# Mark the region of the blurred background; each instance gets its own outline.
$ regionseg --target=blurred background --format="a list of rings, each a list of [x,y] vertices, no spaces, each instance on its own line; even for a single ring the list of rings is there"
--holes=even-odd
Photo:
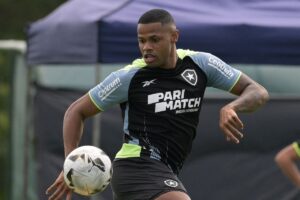
[[[181,1],[127,0],[71,0],[67,1],[51,0],[38,1],[34,0],[0,0],[0,185],[0,200],[39,200],[46,199],[45,190],[55,179],[60,170],[64,159],[61,132],[64,112],[68,106],[111,72],[124,66],[139,55],[136,39],[136,22],[142,13],[152,8],[163,8],[169,10],[174,17],[181,34],[177,47],[209,52],[219,57],[229,64],[241,70],[268,89],[271,99],[265,107],[252,114],[240,114],[245,126],[245,139],[238,145],[229,144],[224,139],[218,128],[218,110],[226,103],[232,100],[233,96],[213,88],[207,88],[192,153],[188,158],[180,176],[193,199],[221,200],[300,200],[300,192],[282,174],[274,162],[274,155],[283,147],[300,138],[299,114],[300,104],[300,2],[296,0],[273,0],[267,1],[257,0],[245,1],[241,0],[217,1],[201,0],[187,0],[184,6]],[[112,159],[122,144],[122,121],[119,107],[117,106],[106,112],[86,121],[86,129],[81,145],[90,144],[101,147]],[[75,195],[74,199],[94,199],[111,200],[111,189],[107,188],[103,193],[90,198],[85,198]]]
[[[23,51],[18,49],[18,47],[8,47],[9,50],[0,49],[0,164],[1,168],[0,173],[0,200],[6,200],[11,199],[10,194],[12,191],[12,164],[11,153],[12,149],[11,145],[11,132],[12,126],[11,122],[12,114],[13,74],[14,70],[14,66],[16,63],[16,56],[24,53]],[[0,40],[9,40],[26,41],[26,32],[25,32],[27,24],[40,18],[46,15],[65,1],[59,0],[45,0],[41,1],[37,0],[0,0]]]

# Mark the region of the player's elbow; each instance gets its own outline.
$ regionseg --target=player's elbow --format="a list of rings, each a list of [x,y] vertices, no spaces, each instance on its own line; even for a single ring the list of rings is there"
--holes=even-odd
[[[274,161],[278,164],[282,162],[282,155],[279,153],[277,153],[274,159]]]
[[[268,91],[262,86],[260,85],[258,85],[258,87],[256,91],[257,91],[257,95],[256,95],[258,100],[258,104],[261,106],[265,104],[269,99],[270,98],[269,95]]]
[[[289,157],[283,152],[281,151],[277,153],[274,159],[278,166],[283,166],[290,162],[290,161]]]
[[[262,99],[265,104],[269,99],[270,97],[268,91],[263,87],[262,86],[261,93]]]
[[[81,111],[80,107],[79,107],[77,102],[76,101],[74,102],[69,106],[64,115],[64,119],[66,120],[67,119],[75,120],[73,119],[80,119],[81,121],[85,120],[85,118]]]

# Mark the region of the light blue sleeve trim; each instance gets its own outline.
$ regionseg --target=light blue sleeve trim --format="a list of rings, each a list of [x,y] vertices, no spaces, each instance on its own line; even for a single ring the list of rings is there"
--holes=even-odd
[[[222,90],[229,91],[232,89],[239,79],[242,72],[232,67],[217,57],[209,53],[203,52],[199,52],[196,54],[190,55],[190,56],[195,63],[199,66],[206,75],[207,79],[207,86],[210,87],[214,87]]]
[[[93,98],[94,98],[92,95],[91,91],[90,89],[89,93],[88,93],[91,100],[96,107],[101,111],[103,111],[103,108],[100,107]]]
[[[91,99],[97,108],[98,108],[102,111],[106,110],[116,104],[123,103],[121,102],[126,102],[128,99],[128,91],[130,83],[132,78],[139,68],[135,67],[130,67],[132,68],[124,68],[120,70],[113,72],[104,79],[104,80],[89,91],[89,95]]]

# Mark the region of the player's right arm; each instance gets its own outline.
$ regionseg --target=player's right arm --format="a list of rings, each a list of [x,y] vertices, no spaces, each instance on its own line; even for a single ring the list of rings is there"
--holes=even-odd
[[[86,94],[71,104],[65,113],[63,127],[63,133],[64,147],[65,157],[74,149],[78,147],[83,132],[84,124],[84,120],[100,112],[100,111],[91,100],[88,94]]]
[[[65,113],[63,124],[63,131],[64,151],[66,156],[74,149],[78,147],[83,132],[84,124],[85,119],[90,117],[100,112],[100,111],[91,100],[88,94],[86,94],[71,104]],[[48,200],[61,200],[66,194],[66,200],[71,200],[71,191],[65,183],[64,180],[63,173],[61,172],[53,184],[46,190],[46,194],[51,196],[49,196]]]
[[[65,157],[73,150],[78,147],[83,133],[84,123],[85,119],[95,115],[100,112],[108,109],[114,105],[127,101],[128,96],[128,88],[132,77],[139,68],[133,67],[128,66],[123,69],[113,72],[103,80],[103,81],[93,88],[86,94],[71,104],[65,113],[63,124],[63,136]],[[46,194],[50,195],[48,200],[61,200],[66,194],[67,200],[71,200],[71,191],[64,182],[63,173],[60,174],[54,183],[47,189]]]
[[[299,144],[296,142],[294,142],[294,143],[287,146],[278,152],[275,157],[275,160],[277,164],[285,176],[293,183],[298,187],[300,188],[300,173],[296,163],[297,160],[300,160],[300,153]]]

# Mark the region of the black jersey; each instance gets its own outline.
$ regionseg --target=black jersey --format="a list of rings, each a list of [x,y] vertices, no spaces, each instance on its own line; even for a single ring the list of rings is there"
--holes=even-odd
[[[121,105],[124,121],[124,143],[122,148],[115,157],[117,158],[140,157],[144,156],[159,160],[165,163],[177,174],[180,170],[186,157],[191,149],[197,126],[199,119],[199,114],[205,89],[208,85],[225,90],[230,90],[238,80],[241,72],[231,67],[213,55],[208,53],[179,49],[177,50],[178,58],[175,69],[167,69],[148,67],[142,59],[135,60],[132,64],[110,74],[105,80],[89,91],[90,98],[100,110],[105,110],[116,103]]]

